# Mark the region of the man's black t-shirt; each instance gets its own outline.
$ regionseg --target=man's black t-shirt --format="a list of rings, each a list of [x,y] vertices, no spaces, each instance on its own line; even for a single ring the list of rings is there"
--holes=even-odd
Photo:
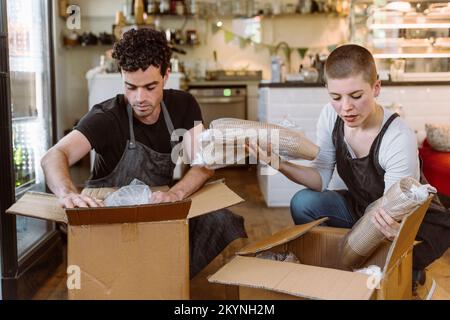
[[[124,95],[120,94],[115,97],[94,106],[79,122],[75,129],[81,132],[86,137],[97,154],[97,159],[94,166],[93,179],[96,179],[104,177],[113,171],[121,158],[130,136],[129,131],[129,124]],[[175,129],[183,128],[189,130],[194,126],[194,121],[202,121],[201,111],[198,104],[192,95],[182,91],[169,89],[171,90],[164,90],[163,96],[163,100],[167,108]],[[170,153],[172,149],[171,145],[169,132],[165,122],[162,110],[156,123],[149,125],[145,124],[133,117],[133,123],[135,138],[137,141],[160,153]]]

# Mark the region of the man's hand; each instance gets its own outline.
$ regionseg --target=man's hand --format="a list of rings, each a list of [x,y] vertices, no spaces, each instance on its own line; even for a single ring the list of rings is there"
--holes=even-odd
[[[371,220],[379,231],[383,233],[386,237],[388,239],[392,241],[398,233],[400,228],[400,223],[396,221],[390,216],[386,212],[384,209],[380,208],[376,210],[371,219]]]
[[[84,195],[76,193],[70,193],[62,197],[60,197],[58,201],[61,206],[65,208],[86,207],[103,207],[104,205],[103,201],[101,200],[92,198],[86,195]]]
[[[152,193],[150,201],[152,202],[150,203],[157,203],[170,202],[174,202],[182,200],[182,196],[180,194],[169,190],[170,191],[164,192],[160,192],[160,191]]]

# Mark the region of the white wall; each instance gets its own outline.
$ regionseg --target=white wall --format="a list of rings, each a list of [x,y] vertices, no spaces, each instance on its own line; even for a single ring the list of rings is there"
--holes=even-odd
[[[57,17],[57,0],[54,0],[55,12],[55,35],[58,125],[58,137],[61,138],[64,130],[72,127],[75,120],[80,118],[88,111],[88,91],[85,73],[99,63],[100,55],[110,48],[106,46],[64,48],[62,44],[62,33],[67,31],[64,19]],[[196,29],[199,34],[201,45],[195,48],[183,47],[187,52],[186,56],[178,55],[188,69],[194,67],[197,60],[204,68],[212,65],[213,57],[213,50],[217,51],[219,63],[222,68],[232,69],[245,67],[263,70],[263,79],[270,79],[270,57],[268,49],[256,50],[252,47],[240,48],[237,40],[225,44],[223,31],[212,34],[211,24],[216,20],[194,19],[190,17],[184,29]],[[262,43],[275,45],[281,41],[286,41],[291,47],[317,47],[330,45],[346,39],[348,30],[346,19],[324,15],[284,16],[280,17],[266,18],[262,19]],[[70,4],[78,4],[81,9],[81,28],[79,32],[92,31],[97,34],[104,31],[111,33],[116,11],[121,10],[124,2],[120,0],[71,0]],[[161,21],[161,28],[180,28],[183,23],[183,19],[176,17],[163,17]],[[291,65],[293,70],[297,70],[300,64],[300,60],[297,52],[292,52],[291,57]],[[224,28],[232,31],[232,19],[224,19]],[[284,0],[279,2],[292,3],[297,1]],[[278,54],[284,58],[282,50]]]

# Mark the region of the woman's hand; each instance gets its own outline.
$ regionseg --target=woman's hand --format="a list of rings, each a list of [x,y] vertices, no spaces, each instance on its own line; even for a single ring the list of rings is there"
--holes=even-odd
[[[272,146],[270,142],[267,146],[267,151],[265,151],[258,146],[254,141],[249,141],[251,142],[247,142],[244,146],[246,151],[252,156],[260,162],[271,166],[275,169],[278,169],[280,162],[281,164],[281,159],[279,155],[272,150]]]
[[[371,219],[371,220],[379,231],[383,233],[386,237],[388,240],[392,241],[398,233],[400,228],[400,223],[396,221],[390,216],[386,212],[384,209],[380,208],[376,210]]]

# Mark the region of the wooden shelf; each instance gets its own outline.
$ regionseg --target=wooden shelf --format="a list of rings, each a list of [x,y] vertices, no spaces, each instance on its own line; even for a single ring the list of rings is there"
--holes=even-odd
[[[450,51],[448,52],[441,52],[419,53],[375,53],[373,54],[374,58],[379,59],[386,59],[417,58],[450,58]]]
[[[73,46],[65,45],[61,46],[65,49],[69,50],[74,49],[93,49],[95,48],[100,49],[111,48],[112,50],[113,44],[105,44],[87,45],[81,45],[82,44]]]
[[[448,20],[445,22],[437,22],[415,23],[376,23],[369,25],[369,29],[373,30],[388,29],[449,29],[450,27],[450,23]]]

